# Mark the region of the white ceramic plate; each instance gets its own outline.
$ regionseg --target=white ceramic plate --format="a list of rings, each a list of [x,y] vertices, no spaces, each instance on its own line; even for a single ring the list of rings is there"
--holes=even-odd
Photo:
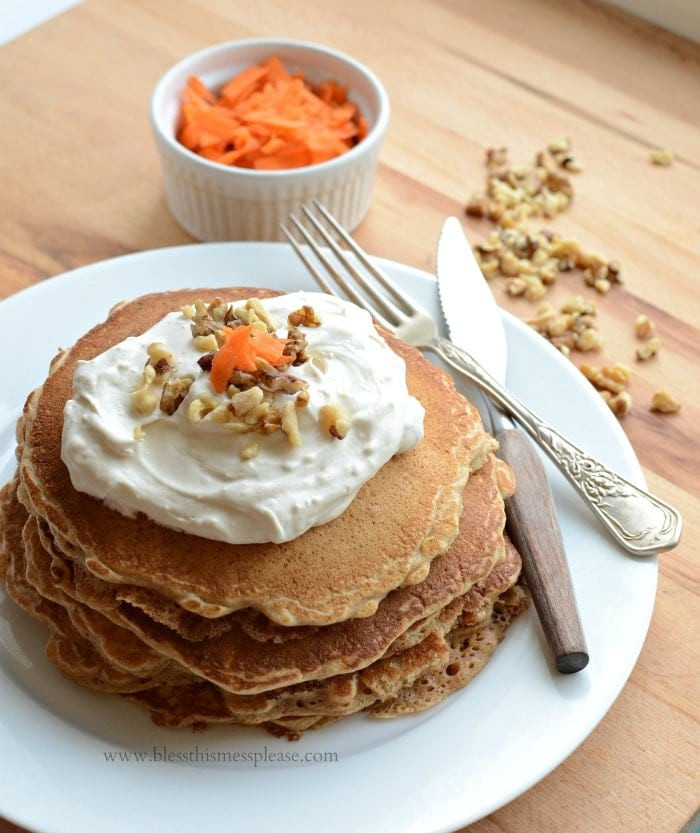
[[[630,674],[646,634],[655,597],[657,559],[636,560],[614,546],[562,477],[548,464],[591,658],[587,670],[568,678],[551,670],[534,611],[522,616],[510,630],[489,664],[471,685],[425,715],[382,722],[359,715],[303,737],[297,744],[274,739],[261,730],[221,727],[198,733],[158,729],[137,706],[84,690],[64,680],[44,658],[45,631],[0,594],[0,814],[42,833],[176,831],[232,829],[263,831],[332,829],[336,833],[361,829],[433,832],[455,830],[506,804],[548,774],[584,740],[609,709]],[[14,424],[28,391],[44,379],[51,356],[105,316],[112,303],[148,292],[188,286],[256,285],[285,289],[314,288],[296,258],[285,244],[226,243],[197,245],[144,252],[90,265],[37,285],[0,303],[0,346],[4,371],[0,394],[0,481],[5,482],[13,472]],[[583,377],[538,335],[514,318],[504,314],[510,353],[508,385],[534,409],[585,448],[641,486],[644,477],[620,426]],[[384,266],[418,300],[439,317],[436,284],[430,275],[386,261]]]

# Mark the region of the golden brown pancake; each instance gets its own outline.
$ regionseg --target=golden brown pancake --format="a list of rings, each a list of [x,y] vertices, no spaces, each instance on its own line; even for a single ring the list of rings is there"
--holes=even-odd
[[[519,586],[506,591],[489,610],[485,621],[467,630],[456,625],[459,638],[450,633],[444,638],[435,632],[417,645],[388,659],[381,659],[363,671],[322,681],[316,690],[311,686],[293,687],[276,698],[273,694],[250,697],[248,703],[208,683],[179,686],[168,685],[136,691],[124,696],[150,709],[155,723],[173,728],[199,723],[228,723],[290,728],[299,731],[323,726],[341,717],[366,709],[372,717],[384,718],[423,711],[438,704],[450,694],[470,682],[486,664],[504,635],[510,622],[528,606],[528,596]]]
[[[116,308],[108,318],[57,359],[42,389],[29,398],[21,441],[22,498],[33,512],[46,519],[57,539],[64,539],[81,555],[87,568],[102,580],[152,589],[204,617],[218,617],[243,608],[254,608],[281,626],[322,625],[374,614],[380,601],[395,588],[424,580],[433,559],[445,551],[458,532],[462,491],[470,472],[480,469],[495,443],[485,432],[475,409],[455,390],[452,380],[414,349],[383,332],[389,346],[406,361],[408,390],[425,406],[425,438],[413,451],[393,457],[362,488],[347,510],[339,517],[285,544],[231,545],[164,528],[142,516],[127,518],[86,494],[75,491],[60,456],[63,406],[72,393],[72,379],[77,360],[92,358],[128,336],[141,333],[167,313],[199,298],[220,296],[229,301],[255,296],[268,297],[274,293],[250,288],[185,290],[146,296]]]
[[[375,716],[414,712],[435,704],[473,677],[491,655],[511,618],[524,608],[525,597],[521,590],[509,590],[519,573],[519,557],[510,544],[505,562],[495,569],[484,583],[444,608],[443,622],[418,643],[379,660],[361,671],[297,685],[257,695],[232,695],[209,683],[188,675],[173,681],[158,674],[141,678],[120,665],[121,657],[106,656],[92,643],[86,640],[59,616],[60,605],[48,602],[52,612],[48,617],[54,631],[47,647],[48,656],[66,676],[83,685],[108,693],[120,693],[151,709],[155,720],[163,725],[178,726],[205,721],[248,725],[271,724],[299,729],[308,728],[321,718],[338,718],[369,707]],[[13,579],[7,584],[14,597],[22,599],[24,608],[37,610],[44,601],[37,594],[32,606],[23,602],[35,590],[21,583],[22,552],[11,557]]]
[[[127,518],[73,488],[60,455],[63,407],[71,392],[73,371],[78,360],[93,357],[127,336],[142,332],[167,313],[200,297],[224,296],[227,301],[276,293],[245,288],[234,290],[189,290],[153,295],[118,305],[107,320],[53,360],[47,382],[29,396],[17,428],[19,467],[15,480],[0,491],[0,578],[19,605],[49,627],[47,657],[70,679],[94,690],[126,697],[149,709],[155,722],[170,727],[207,723],[258,725],[289,738],[361,710],[381,719],[432,707],[474,677],[491,656],[512,619],[527,606],[527,594],[517,585],[520,557],[504,536],[504,498],[514,491],[512,471],[492,455],[496,443],[484,431],[476,411],[455,390],[451,380],[414,350],[383,331],[382,335],[406,363],[408,389],[426,407],[425,439],[411,452],[393,457],[362,489],[342,516],[285,544],[231,546],[165,528],[143,517]]]
[[[201,721],[253,724],[273,722],[290,727],[290,719],[313,716],[336,717],[389,702],[393,710],[412,693],[403,711],[416,711],[416,703],[425,701],[425,695],[417,696],[415,686],[422,680],[417,692],[436,691],[434,680],[446,677],[447,684],[436,688],[445,695],[479,668],[496,645],[500,633],[505,630],[503,612],[498,620],[490,615],[495,605],[507,611],[504,594],[517,578],[520,565],[516,550],[509,543],[505,560],[481,583],[445,607],[433,621],[433,629],[418,642],[381,658],[363,670],[254,695],[233,695],[183,672],[180,680],[166,677],[160,668],[150,667],[146,675],[146,664],[133,661],[139,650],[132,635],[64,594],[58,585],[65,577],[54,563],[46,563],[46,573],[58,580],[44,584],[54,602],[41,597],[25,578],[33,568],[24,562],[24,550],[40,544],[19,502],[4,502],[3,546],[8,555],[7,588],[23,607],[49,624],[54,632],[47,647],[48,657],[71,679],[100,691],[126,694],[152,709],[157,720],[171,726]],[[471,663],[457,674],[455,650],[465,653],[465,640],[481,632],[477,642],[469,642]],[[87,631],[74,618],[79,610],[87,614]],[[151,650],[142,643],[141,648],[148,656]]]
[[[504,547],[502,534],[505,521],[502,493],[510,494],[513,485],[509,470],[493,457],[469,479],[464,491],[464,505],[459,534],[446,554],[435,559],[424,582],[399,588],[388,595],[373,616],[350,620],[321,628],[305,628],[297,638],[269,641],[264,644],[249,635],[249,617],[244,615],[247,627],[241,627],[236,612],[225,617],[230,628],[220,634],[197,641],[187,640],[174,630],[149,617],[143,610],[123,600],[118,585],[97,579],[78,562],[65,558],[54,548],[49,552],[42,544],[35,517],[30,518],[26,537],[27,559],[32,568],[32,579],[41,595],[48,596],[58,587],[74,600],[86,605],[137,636],[159,655],[167,657],[191,672],[233,693],[248,694],[339,674],[365,667],[383,656],[392,644],[414,624],[439,611],[488,575],[503,557]]]

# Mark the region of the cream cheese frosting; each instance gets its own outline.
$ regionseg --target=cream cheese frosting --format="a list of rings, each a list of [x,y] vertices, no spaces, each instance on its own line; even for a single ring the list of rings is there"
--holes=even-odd
[[[261,301],[267,313],[282,324],[275,334],[287,337],[287,314],[308,304],[323,322],[317,327],[303,328],[310,360],[292,368],[294,376],[308,383],[309,404],[296,410],[301,442],[293,446],[282,431],[255,437],[258,452],[247,460],[240,453],[252,435],[233,433],[227,425],[211,420],[191,421],[189,404],[203,395],[224,401],[227,394],[215,394],[208,374],[197,364],[203,353],[193,343],[191,322],[181,310],[169,314],[142,335],[130,337],[89,361],[78,362],[73,381],[73,396],[65,405],[61,453],[75,488],[105,501],[112,509],[131,517],[140,512],[158,523],[199,536],[235,544],[287,541],[342,514],[359,490],[393,455],[411,450],[423,437],[423,406],[407,391],[405,362],[391,350],[376,331],[368,314],[353,304],[322,293],[296,292]],[[177,375],[194,379],[181,406],[170,416],[157,408],[145,416],[136,412],[130,395],[142,379],[148,347],[155,342],[165,344],[172,355]],[[340,408],[350,427],[341,440],[323,429],[323,408]]]

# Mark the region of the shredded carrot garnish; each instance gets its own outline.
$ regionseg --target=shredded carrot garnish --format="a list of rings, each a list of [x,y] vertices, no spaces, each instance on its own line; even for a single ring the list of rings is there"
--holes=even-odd
[[[348,100],[346,88],[332,79],[313,87],[300,74],[289,74],[275,55],[260,65],[249,67],[226,83],[217,97],[196,75],[189,78],[182,97],[181,120],[178,139],[184,146],[208,159],[227,165],[264,170],[293,168],[319,163],[345,153],[366,135],[367,125],[355,104]]]
[[[286,365],[292,361],[292,357],[283,353],[288,340],[278,338],[250,325],[242,325],[235,328],[222,327],[226,340],[213,357],[209,380],[217,393],[223,393],[226,389],[230,375],[235,370],[253,372],[257,371],[256,358],[262,358],[273,366]]]

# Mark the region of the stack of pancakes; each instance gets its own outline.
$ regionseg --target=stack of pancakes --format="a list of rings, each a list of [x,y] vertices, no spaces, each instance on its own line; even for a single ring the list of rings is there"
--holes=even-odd
[[[147,296],[114,308],[108,319],[54,359],[46,383],[30,395],[18,425],[18,471],[0,494],[0,574],[12,599],[51,629],[46,654],[67,677],[98,691],[118,694],[147,707],[156,723],[168,726],[209,723],[260,724],[272,731],[290,735],[361,710],[379,718],[416,712],[434,705],[471,680],[486,663],[514,617],[527,606],[527,595],[517,582],[521,559],[504,534],[504,500],[515,488],[510,470],[493,455],[495,443],[483,428],[476,410],[456,391],[450,378],[425,360],[420,353],[384,332],[388,345],[405,360],[408,389],[425,407],[425,436],[416,448],[387,462],[339,517],[286,543],[236,545],[200,538],[158,525],[144,516],[127,518],[73,487],[60,455],[63,407],[71,394],[76,361],[92,358],[130,335],[141,333],[168,313],[199,298],[222,296],[228,301],[273,295],[263,290],[240,288],[233,290],[186,290]]]

